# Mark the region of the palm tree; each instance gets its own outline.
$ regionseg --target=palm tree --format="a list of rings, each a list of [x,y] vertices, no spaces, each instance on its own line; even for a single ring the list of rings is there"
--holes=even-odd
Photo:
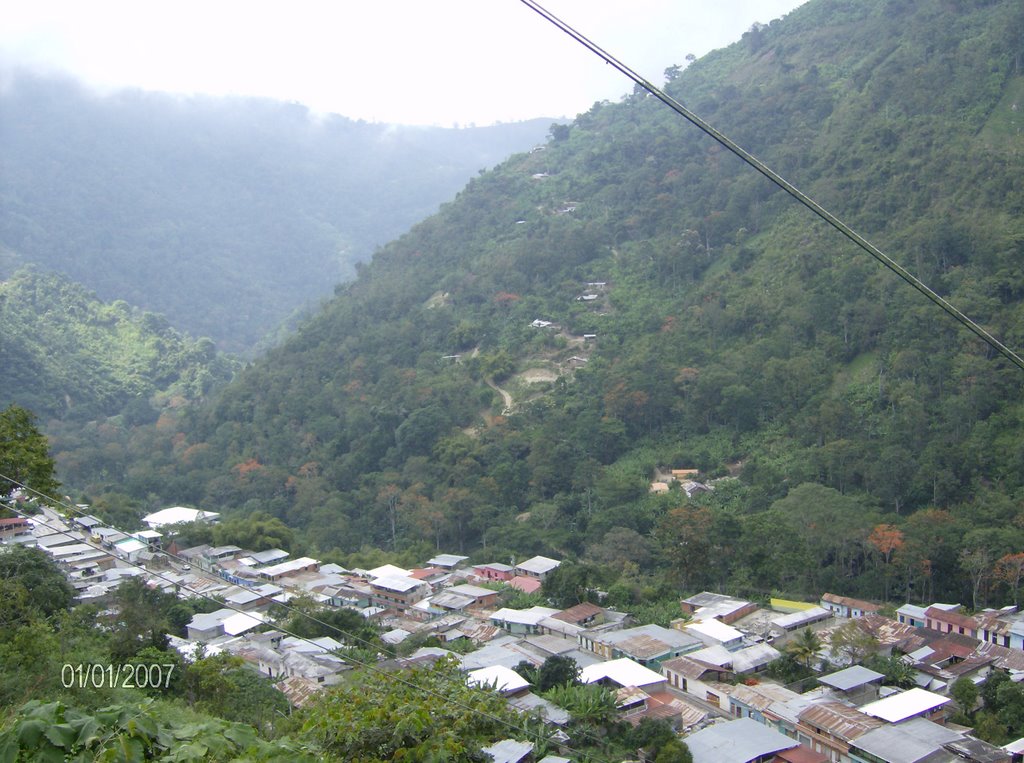
[[[801,631],[797,637],[786,646],[786,650],[796,659],[802,662],[809,670],[811,666],[811,662],[822,648],[822,642],[813,630],[808,627]]]

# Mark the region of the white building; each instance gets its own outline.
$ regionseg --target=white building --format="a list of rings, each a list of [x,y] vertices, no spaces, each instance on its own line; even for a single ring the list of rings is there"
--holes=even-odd
[[[170,507],[156,512],[144,517],[142,521],[154,531],[163,526],[185,522],[203,522],[214,523],[218,522],[220,517],[219,513],[184,507]]]

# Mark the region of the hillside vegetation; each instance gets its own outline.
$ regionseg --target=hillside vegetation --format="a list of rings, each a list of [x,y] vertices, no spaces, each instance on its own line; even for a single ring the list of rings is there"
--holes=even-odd
[[[5,369],[0,379],[0,399],[33,410],[39,417],[66,420],[71,425],[116,416],[126,425],[153,423],[161,410],[204,399],[216,386],[227,382],[239,364],[217,353],[210,339],[193,340],[173,330],[164,318],[130,306],[122,300],[107,305],[82,286],[57,275],[22,270],[0,285],[0,365]]]
[[[555,127],[544,150],[518,155],[470,182],[454,201],[386,247],[291,339],[246,369],[213,403],[186,411],[165,433],[111,429],[89,445],[123,444],[126,455],[103,482],[83,471],[60,476],[98,493],[118,485],[135,496],[245,513],[266,510],[301,531],[311,549],[353,552],[367,543],[398,551],[420,541],[493,559],[537,553],[601,562],[594,581],[624,598],[643,596],[644,585],[717,586],[741,593],[842,593],[981,601],[1010,594],[991,572],[998,558],[1024,550],[1021,373],[751,170],[641,91]],[[1024,86],[1024,8],[1014,0],[968,3],[816,0],[683,69],[668,70],[668,91],[808,191],[1012,347],[1024,348],[1024,180],[1018,97]],[[698,500],[647,491],[657,468],[696,467],[708,478],[732,477]]]
[[[177,329],[213,339],[225,351],[248,352],[293,312],[314,307],[378,247],[434,211],[477,172],[543,139],[550,120],[464,129],[398,127],[312,114],[303,106],[256,99],[186,98],[130,90],[99,97],[70,81],[42,78],[21,72],[0,90],[0,247],[0,277],[27,263],[64,274],[110,301],[120,300],[166,316]]]

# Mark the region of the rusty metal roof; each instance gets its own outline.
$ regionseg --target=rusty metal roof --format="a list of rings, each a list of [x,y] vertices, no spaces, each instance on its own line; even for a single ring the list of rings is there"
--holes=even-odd
[[[835,701],[826,701],[808,707],[799,714],[799,721],[805,725],[810,726],[845,742],[850,742],[870,730],[884,725],[884,721],[867,715],[852,707]]]

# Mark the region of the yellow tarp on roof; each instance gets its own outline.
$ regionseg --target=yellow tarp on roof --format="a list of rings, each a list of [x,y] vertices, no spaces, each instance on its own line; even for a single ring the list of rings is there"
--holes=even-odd
[[[770,605],[773,610],[788,613],[803,611],[820,605],[817,603],[811,603],[772,598],[770,598]]]

